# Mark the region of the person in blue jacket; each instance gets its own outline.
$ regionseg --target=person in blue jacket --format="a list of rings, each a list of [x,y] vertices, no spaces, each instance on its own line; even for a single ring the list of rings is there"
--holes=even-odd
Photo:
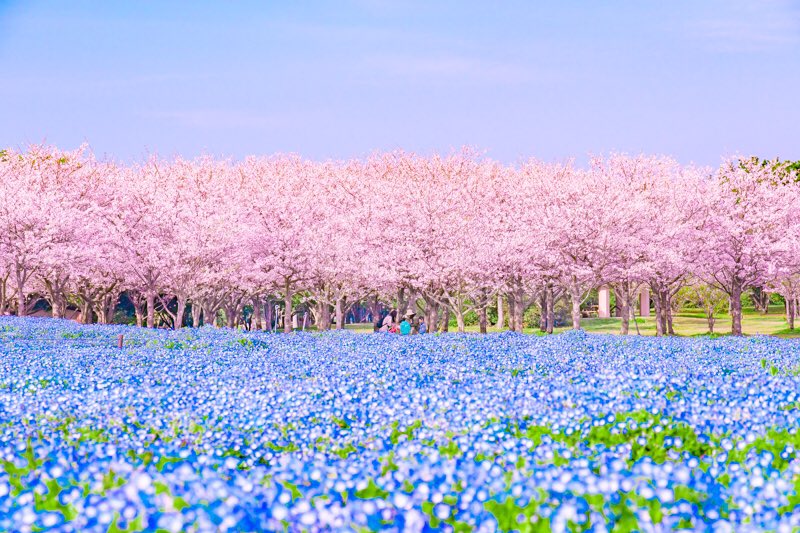
[[[403,321],[400,324],[400,335],[409,335],[412,329],[411,324],[415,315],[413,312],[409,311],[405,314]]]

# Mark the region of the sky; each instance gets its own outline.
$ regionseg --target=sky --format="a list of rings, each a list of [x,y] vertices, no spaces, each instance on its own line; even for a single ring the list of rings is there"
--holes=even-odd
[[[152,153],[190,157],[205,153],[228,157],[289,152],[316,159],[364,157],[376,150],[401,149],[423,153],[446,152],[468,145],[484,151],[488,157],[510,163],[533,157],[553,162],[612,152],[667,154],[684,163],[714,165],[733,153],[800,160],[800,0],[559,1],[404,1],[258,2],[0,1],[0,146],[22,148],[31,143],[48,143],[70,150],[87,141],[96,155],[131,162]]]

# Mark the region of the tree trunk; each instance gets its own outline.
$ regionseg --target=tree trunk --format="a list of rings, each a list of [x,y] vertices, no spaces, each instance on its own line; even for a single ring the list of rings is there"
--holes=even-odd
[[[787,297],[785,298],[786,308],[786,316],[788,325],[790,330],[794,330],[795,326],[796,304],[796,300],[793,298]]]
[[[373,329],[376,330],[381,327],[380,310],[380,306],[377,294],[374,294],[371,299],[370,304],[370,311],[372,315]]]
[[[668,300],[669,304],[667,307],[666,312],[667,331],[670,336],[674,336],[675,335],[673,319],[673,314],[671,305],[671,301]]]
[[[448,307],[444,307],[444,312],[442,316],[441,325],[438,331],[445,332],[449,332],[450,313],[450,309]]]
[[[438,325],[438,304],[432,296],[428,294],[423,294],[423,298],[425,302],[425,320],[429,333],[435,333]]]
[[[653,286],[653,297],[655,312],[656,336],[663,336],[665,333],[665,323],[664,310],[663,308],[661,294],[657,286]]]
[[[284,312],[284,333],[290,333],[293,331],[292,322],[292,316],[293,312],[292,307],[292,297],[290,280],[286,278],[284,285],[284,303],[285,307]]]
[[[66,302],[63,294],[57,293],[52,294],[52,314],[53,318],[63,319],[65,317],[66,309]]]
[[[17,316],[26,316],[27,313],[26,296],[24,289],[28,276],[26,272],[21,268],[17,268],[16,273],[17,307]]]
[[[7,282],[8,276],[4,276],[6,277],[0,278],[0,316],[5,315],[7,308],[7,293],[8,287]]]
[[[707,319],[709,329],[709,333],[712,334],[714,333],[715,318],[712,310],[712,312],[708,314]]]
[[[515,299],[510,292],[507,297],[509,312],[508,323],[508,327],[510,331],[516,331],[516,318]]]
[[[479,330],[481,334],[486,334],[488,329],[487,306],[482,306],[478,309],[479,325]]]
[[[109,293],[106,298],[105,313],[106,311],[106,323],[109,324],[113,323],[115,311],[119,302],[119,298],[120,292],[115,289],[113,293]]]
[[[539,323],[539,328],[541,332],[546,332],[547,328],[548,305],[547,294],[546,289],[541,292],[539,299],[540,314]]]
[[[498,294],[497,299],[497,322],[495,326],[497,329],[501,329],[505,326],[504,305],[503,296],[500,294]]]
[[[93,320],[92,303],[89,299],[83,298],[81,305],[81,324],[92,324]]]
[[[406,309],[407,312],[411,312],[418,316],[419,311],[418,302],[419,296],[412,288],[409,292]]]
[[[95,313],[97,316],[98,323],[103,324],[111,324],[113,321],[113,317],[117,302],[118,294],[112,289],[111,291],[107,291],[95,304]]]
[[[26,316],[27,312],[26,305],[26,299],[25,295],[22,290],[18,290],[17,297],[17,316],[21,317]]]
[[[215,328],[218,327],[217,320],[217,308],[212,307],[210,304],[203,305],[202,315],[203,313],[203,323],[206,325],[210,325]]]
[[[753,287],[752,290],[752,296],[751,298],[756,309],[758,311],[763,314],[767,314],[769,310],[769,293],[763,289],[765,287]]]
[[[183,326],[184,317],[186,309],[187,301],[187,296],[177,295],[177,309],[174,323],[173,328],[176,330],[181,329]]]
[[[273,315],[271,311],[272,305],[272,301],[267,297],[266,299],[262,301],[263,316],[263,320],[262,327],[263,331],[269,331],[271,328],[271,319]]]
[[[742,286],[738,281],[734,281],[730,295],[730,306],[732,325],[731,331],[732,335],[738,336],[742,336],[742,309],[741,302]]]
[[[629,289],[627,281],[626,283],[621,283],[615,286],[616,302],[620,312],[621,322],[621,327],[620,334],[625,335],[629,335],[630,307]]]
[[[548,283],[545,293],[546,293],[547,316],[546,317],[546,334],[552,334],[554,330],[554,321],[555,317],[554,310],[554,292],[553,288],[552,283]]]
[[[398,320],[405,315],[408,305],[408,301],[405,297],[405,287],[400,287],[397,292],[397,302]]]
[[[520,282],[514,291],[514,315],[515,331],[522,333],[524,328],[524,314],[526,310],[525,307],[525,297],[524,290]]]
[[[572,328],[578,331],[581,327],[581,302],[582,292],[577,287],[573,285],[570,289],[570,293],[572,308],[571,312],[572,320]]]
[[[465,331],[465,322],[463,310],[459,308],[454,308],[454,313],[456,317],[458,332],[463,334]]]
[[[345,315],[346,297],[337,298],[335,305],[335,311],[336,329],[341,330],[345,328]]]
[[[153,292],[147,292],[146,298],[147,328],[155,328],[155,304],[156,294]]]
[[[59,281],[58,275],[52,280],[45,279],[44,284],[48,300],[51,306],[52,316],[54,318],[61,319],[65,317],[66,307],[66,298],[64,294],[64,287],[66,284],[64,280]]]
[[[137,300],[131,299],[134,307],[135,319],[137,327],[143,327],[144,320],[142,307],[141,302]]]
[[[263,331],[271,331],[273,326],[273,308],[273,304],[270,298],[266,298],[264,302],[264,316]]]
[[[225,317],[226,321],[226,327],[233,329],[236,327],[236,317],[235,306],[230,303],[226,303],[224,306]]]
[[[661,327],[664,335],[671,335],[674,333],[671,328],[671,302],[669,289],[664,289],[662,288],[655,298],[660,301],[661,311]]]
[[[201,320],[202,308],[200,302],[192,300],[191,305],[192,328],[199,328],[201,324]]]
[[[325,331],[330,330],[331,318],[330,305],[325,302],[320,302],[317,307],[317,319],[318,317],[317,329],[321,331]]]
[[[266,306],[264,309],[264,331],[272,331],[272,320],[274,316],[272,308],[272,300],[267,297]]]
[[[260,297],[255,297],[252,299],[253,313],[251,320],[251,330],[257,331],[262,329],[262,305]]]

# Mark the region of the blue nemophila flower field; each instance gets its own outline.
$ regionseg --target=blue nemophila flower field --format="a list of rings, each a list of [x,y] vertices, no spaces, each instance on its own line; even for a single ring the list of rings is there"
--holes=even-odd
[[[800,343],[763,337],[735,339],[653,339],[569,333],[545,338],[513,334],[396,336],[341,333],[276,335],[209,329],[170,332],[108,326],[80,326],[58,320],[2,318],[0,328],[0,530],[191,530],[401,530],[642,531],[668,529],[795,530],[800,526]],[[123,349],[115,347],[119,333],[126,335]]]

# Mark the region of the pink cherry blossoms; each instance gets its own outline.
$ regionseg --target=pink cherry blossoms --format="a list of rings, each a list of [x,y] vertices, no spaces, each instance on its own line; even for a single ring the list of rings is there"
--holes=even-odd
[[[488,328],[487,310],[499,302],[511,330],[521,330],[525,309],[540,305],[544,329],[552,332],[554,301],[568,302],[573,327],[579,328],[585,299],[600,286],[613,288],[626,334],[636,296],[646,290],[654,303],[659,334],[671,332],[671,298],[691,280],[701,280],[729,294],[734,334],[741,334],[741,294],[749,287],[764,287],[784,295],[791,324],[800,294],[800,185],[796,171],[776,161],[730,158],[715,170],[682,165],[667,157],[614,155],[593,159],[587,169],[531,160],[516,166],[503,165],[469,149],[425,156],[404,152],[378,153],[364,160],[317,162],[285,154],[234,161],[202,157],[193,160],[153,158],[130,166],[96,159],[85,147],[72,151],[33,145],[25,151],[0,151],[0,313],[27,314],[43,300],[54,317],[65,317],[70,309],[79,310],[83,322],[110,322],[123,292],[133,306],[138,325],[198,326],[202,324],[237,326],[246,308],[251,310],[253,328],[268,328],[279,308],[285,331],[291,331],[293,307],[300,300],[311,309],[318,328],[342,327],[346,311],[355,303],[371,306],[375,320],[380,302],[425,316],[431,330],[454,318],[462,331],[467,313],[476,312],[482,332]]]

